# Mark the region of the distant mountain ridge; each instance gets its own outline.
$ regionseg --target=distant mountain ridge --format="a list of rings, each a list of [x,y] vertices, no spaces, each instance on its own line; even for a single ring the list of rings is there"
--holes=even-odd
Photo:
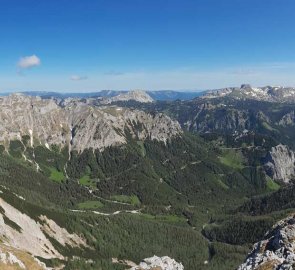
[[[210,98],[231,97],[237,99],[250,99],[262,101],[276,102],[291,103],[295,103],[295,88],[293,87],[272,86],[258,87],[253,87],[248,84],[244,84],[239,87],[233,87],[206,91],[202,98]]]
[[[95,92],[88,92],[82,93],[84,92],[74,93],[75,92],[64,93],[52,91],[21,91],[23,94],[31,96],[39,96],[43,98],[57,98],[61,99],[72,98],[111,98],[119,95],[123,95],[133,91],[123,90],[102,90]],[[144,91],[154,100],[158,101],[162,101],[185,100],[189,100],[200,96],[204,93],[200,91],[185,91],[163,90],[150,90]],[[5,93],[0,93],[0,96],[6,96],[12,94],[7,92]]]
[[[224,97],[230,97],[236,99],[249,99],[263,101],[275,102],[294,103],[295,101],[295,87],[273,86],[254,87],[248,84],[243,84],[239,87],[230,87],[198,91],[193,91],[183,90],[184,91],[169,90],[103,90],[95,92],[74,92],[64,93],[52,91],[20,91],[24,94],[31,96],[39,96],[42,98],[54,98],[58,99],[75,98],[96,98],[111,99],[115,98],[113,101],[122,101],[114,97],[122,97],[132,96],[132,93],[145,93],[152,99],[156,101],[162,101],[189,100],[200,97],[204,99],[208,99]],[[0,93],[1,96],[6,96],[12,93]]]

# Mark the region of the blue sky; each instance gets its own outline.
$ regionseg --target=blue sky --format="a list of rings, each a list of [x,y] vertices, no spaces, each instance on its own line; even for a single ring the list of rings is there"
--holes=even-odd
[[[270,84],[281,85],[295,85],[295,23],[294,19],[295,1],[289,0],[70,0],[0,0],[0,91],[46,90],[65,91],[94,91],[104,89],[184,89],[199,90],[238,85],[242,83],[250,83],[257,86]]]

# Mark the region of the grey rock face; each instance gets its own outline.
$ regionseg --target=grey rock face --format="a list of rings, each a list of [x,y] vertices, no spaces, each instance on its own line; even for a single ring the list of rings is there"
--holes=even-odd
[[[70,139],[69,132],[69,127],[65,111],[61,110],[57,104],[52,100],[43,100],[37,97],[35,98],[17,94],[15,94],[8,97],[2,97],[0,100],[0,141],[3,143],[7,142],[11,140],[20,139],[22,135],[29,135],[31,138],[31,144],[47,143],[50,144],[65,144]]]
[[[287,218],[278,222],[265,236],[264,240],[261,241],[255,244],[252,251],[248,256],[246,260],[237,270],[254,270],[265,269],[286,270],[290,270],[294,268],[295,262],[295,218],[294,214]]]
[[[172,120],[167,116],[163,114],[152,115],[138,110],[132,110],[115,106],[110,106],[92,107],[85,103],[77,102],[70,102],[61,107],[53,100],[47,100],[36,97],[33,97],[17,94],[0,98],[0,143],[5,145],[12,140],[20,140],[22,136],[26,135],[30,136],[31,147],[41,144],[47,147],[53,144],[64,146],[68,145],[72,150],[76,150],[80,152],[87,148],[97,149],[101,150],[109,146],[115,146],[127,143],[126,135],[127,131],[131,136],[140,140],[151,139],[165,142],[173,137],[182,135],[182,131],[178,122]]]
[[[118,101],[127,101],[132,100],[143,103],[147,103],[155,101],[144,91],[140,90],[134,90],[136,91],[131,91],[124,93],[122,93],[118,95],[107,99],[102,101],[102,103],[107,104]]]
[[[290,126],[294,126],[295,124],[295,113],[293,110],[292,112],[285,114],[281,119],[278,124],[284,127]]]
[[[152,269],[159,270],[183,270],[184,268],[182,264],[177,262],[173,259],[169,258],[171,257],[166,256],[160,257],[155,256],[145,259],[137,266],[132,267],[130,270],[154,270]]]
[[[274,147],[273,146],[270,152],[269,152],[266,158],[266,162],[264,166],[267,174],[272,178],[276,180],[282,181],[287,183],[292,179],[295,177],[295,153],[291,150],[285,145],[281,145],[281,144]]]

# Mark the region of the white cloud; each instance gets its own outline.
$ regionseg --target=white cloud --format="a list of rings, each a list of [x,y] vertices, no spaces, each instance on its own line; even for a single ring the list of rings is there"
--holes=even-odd
[[[17,63],[18,68],[22,69],[26,69],[38,66],[42,63],[41,62],[40,58],[35,55],[30,55],[32,56],[26,56],[19,59],[18,64]]]
[[[86,80],[89,78],[86,76],[73,75],[69,78],[73,81],[77,81]]]

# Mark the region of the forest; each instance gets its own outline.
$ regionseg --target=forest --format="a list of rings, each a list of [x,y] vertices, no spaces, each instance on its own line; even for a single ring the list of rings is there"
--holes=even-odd
[[[40,145],[32,149],[28,144],[28,138],[23,137],[22,141],[11,141],[8,151],[1,147],[0,164],[0,180],[4,199],[23,212],[37,220],[40,213],[45,214],[70,231],[82,234],[93,249],[84,251],[63,247],[54,243],[60,252],[70,258],[66,263],[66,269],[124,269],[124,265],[112,265],[112,258],[127,259],[138,263],[142,259],[156,254],[160,256],[167,255],[183,263],[186,269],[217,269],[233,269],[242,262],[252,243],[259,240],[272,225],[292,208],[295,194],[293,189],[270,186],[269,180],[260,168],[259,161],[264,154],[265,150],[250,151],[247,147],[237,150],[226,150],[215,143],[220,136],[205,138],[186,132],[183,137],[174,139],[166,144],[152,140],[140,141],[129,138],[128,144],[117,147],[110,147],[101,152],[96,150],[88,149],[82,153],[72,152],[69,160],[68,149],[52,146],[50,150]],[[57,265],[58,260],[45,261],[49,265]],[[93,214],[93,210],[108,214],[107,216]],[[24,196],[26,201],[20,200],[14,193]],[[112,215],[116,211],[120,211],[119,215]],[[75,212],[71,210],[83,210],[83,212]],[[35,169],[38,163],[39,170]]]

